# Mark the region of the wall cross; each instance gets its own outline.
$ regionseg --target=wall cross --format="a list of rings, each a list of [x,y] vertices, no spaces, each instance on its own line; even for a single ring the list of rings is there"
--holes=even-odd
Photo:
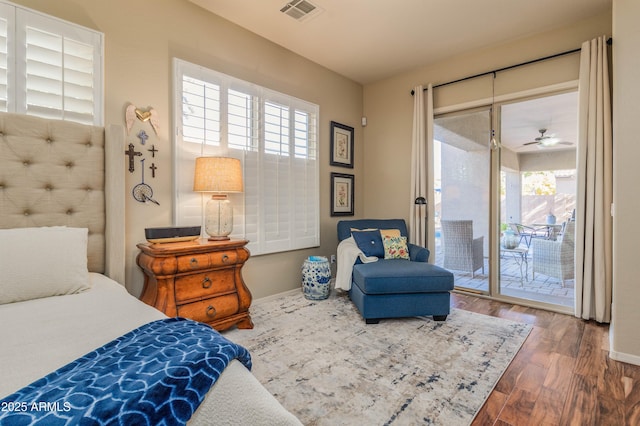
[[[135,165],[134,160],[135,156],[140,156],[143,154],[140,152],[135,151],[134,146],[131,142],[128,147],[128,149],[125,153],[129,158],[129,169],[130,173],[133,173],[135,169]]]
[[[149,137],[144,130],[141,130],[138,134],[137,136],[140,140],[142,145],[144,145]]]

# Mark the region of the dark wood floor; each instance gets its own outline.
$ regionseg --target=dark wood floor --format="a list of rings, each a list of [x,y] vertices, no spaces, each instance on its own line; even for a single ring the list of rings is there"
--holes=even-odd
[[[608,356],[609,345],[608,326],[566,315],[459,294],[452,294],[452,305],[461,309],[531,324],[535,327],[476,417],[472,425],[492,425],[507,426],[534,425],[538,426],[555,425],[603,426],[640,425],[640,367],[612,360]]]

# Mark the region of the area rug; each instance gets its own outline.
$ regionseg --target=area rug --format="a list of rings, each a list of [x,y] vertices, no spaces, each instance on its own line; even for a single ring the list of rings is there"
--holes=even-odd
[[[532,326],[452,308],[446,322],[435,322],[429,317],[383,320],[378,324],[366,325],[346,293],[333,291],[329,299],[318,301],[306,300],[301,292],[289,293],[280,298],[257,302],[251,308],[254,330],[234,329],[224,333],[226,337],[246,347],[252,355],[254,375],[283,405],[306,425],[469,425],[530,332]]]

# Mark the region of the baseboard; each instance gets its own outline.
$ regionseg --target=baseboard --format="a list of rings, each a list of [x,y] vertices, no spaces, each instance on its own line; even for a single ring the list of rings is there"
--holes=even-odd
[[[614,360],[623,362],[640,366],[640,356],[624,353],[611,350],[609,353],[610,358]]]
[[[275,294],[259,298],[253,300],[252,304],[258,304],[281,298],[294,293],[302,292],[302,288],[300,287]],[[333,291],[335,287],[335,278],[332,278],[330,282],[330,291]]]
[[[295,293],[301,292],[302,290],[301,288],[297,288],[295,289],[294,289],[282,292],[276,294],[254,299],[252,303],[253,305],[264,303],[272,300],[279,299],[288,295]]]

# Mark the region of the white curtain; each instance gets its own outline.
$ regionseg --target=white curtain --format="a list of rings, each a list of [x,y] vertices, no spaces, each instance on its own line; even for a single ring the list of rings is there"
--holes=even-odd
[[[425,237],[427,206],[416,204],[416,198],[423,197],[426,201],[426,187],[427,183],[426,172],[426,120],[425,122],[424,87],[422,85],[414,87],[414,105],[412,139],[411,168],[411,177],[409,227],[409,242],[421,246],[426,247]]]
[[[427,218],[426,222],[427,236],[427,246],[431,254],[429,258],[430,263],[435,263],[435,256],[436,252],[435,247],[435,216],[435,194],[433,190],[434,186],[434,162],[433,158],[434,132],[434,120],[433,89],[432,84],[428,84],[426,96],[426,151],[427,176],[426,191],[426,197],[428,202],[427,206]],[[432,217],[432,221],[427,219]]]
[[[575,316],[585,319],[594,319],[599,322],[610,322],[611,315],[612,281],[612,219],[611,215],[612,193],[612,119],[606,36],[586,42],[582,44],[579,83],[579,124],[577,154],[578,178],[576,220],[576,245]]]

